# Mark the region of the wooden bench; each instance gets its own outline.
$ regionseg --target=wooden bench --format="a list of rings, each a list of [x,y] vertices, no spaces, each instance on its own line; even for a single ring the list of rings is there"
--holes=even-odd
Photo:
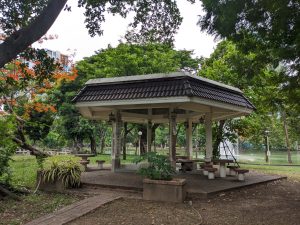
[[[104,167],[103,166],[105,162],[105,160],[96,160],[96,162],[98,165],[99,169],[103,169]]]
[[[205,169],[208,173],[208,179],[215,179],[215,173],[217,170],[217,168],[209,167],[205,167]]]
[[[229,169],[229,174],[227,175],[232,176],[236,176],[236,174],[237,174],[235,170],[239,168],[238,166],[233,166],[231,165],[226,167]]]
[[[242,169],[238,168],[239,169],[235,169],[236,174],[237,172],[237,177],[239,181],[244,181],[245,179],[245,174],[249,172],[250,171],[246,169]]]

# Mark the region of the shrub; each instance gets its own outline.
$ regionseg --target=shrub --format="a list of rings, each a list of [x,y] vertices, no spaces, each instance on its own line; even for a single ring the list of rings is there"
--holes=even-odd
[[[174,168],[172,167],[170,162],[168,158],[166,156],[157,154],[156,152],[150,152],[139,158],[134,161],[137,163],[146,160],[147,160],[149,164],[146,168],[140,168],[138,171],[139,174],[153,180],[171,180],[172,176],[175,172]]]
[[[17,145],[13,142],[11,137],[14,135],[15,128],[13,122],[13,117],[7,116],[2,116],[4,117],[0,117],[0,183],[4,183],[8,184],[11,178],[11,174],[9,166],[9,161],[11,160],[11,156],[13,155],[17,148]]]
[[[66,188],[75,187],[79,187],[80,185],[80,181],[81,171],[82,173],[83,169],[78,160],[79,159],[73,156],[51,156],[46,159],[44,163],[44,167],[42,171],[42,175],[44,182],[54,182],[57,180],[61,180],[63,184]]]

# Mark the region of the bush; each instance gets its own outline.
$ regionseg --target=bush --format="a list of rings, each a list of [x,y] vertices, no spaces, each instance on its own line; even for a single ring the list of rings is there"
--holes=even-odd
[[[63,184],[66,188],[75,187],[79,187],[80,185],[80,181],[81,171],[82,173],[83,169],[78,160],[79,159],[73,156],[51,156],[46,159],[44,163],[44,167],[42,171],[42,175],[44,182],[54,182],[57,180],[61,180]]]
[[[172,167],[170,162],[168,158],[166,156],[157,154],[156,152],[150,152],[139,158],[134,161],[137,163],[146,160],[148,161],[149,165],[145,168],[140,168],[138,171],[139,174],[153,180],[171,180],[172,176],[175,172],[174,168]]]
[[[14,135],[14,130],[13,117],[7,116],[2,116],[4,117],[0,117],[0,183],[4,183],[8,184],[11,178],[11,174],[9,166],[9,161],[11,160],[11,156],[13,155],[17,148],[17,145],[13,142],[11,137]]]

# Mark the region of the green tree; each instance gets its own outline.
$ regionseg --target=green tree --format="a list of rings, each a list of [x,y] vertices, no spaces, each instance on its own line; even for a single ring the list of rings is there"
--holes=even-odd
[[[278,127],[272,127],[271,124],[275,124],[278,119],[278,113],[286,112],[286,109],[291,107],[287,94],[282,87],[284,82],[282,75],[285,71],[279,68],[275,68],[267,61],[261,60],[260,55],[253,52],[246,53],[242,51],[231,41],[221,41],[218,45],[216,49],[209,58],[202,61],[201,68],[199,75],[231,85],[235,86],[243,90],[247,97],[253,102],[257,109],[255,113],[242,120],[224,121],[220,121],[214,129],[215,138],[214,147],[214,152],[217,157],[219,144],[224,138],[231,139],[234,132],[243,137],[251,138],[256,143],[261,143],[263,134],[266,129],[275,129],[277,134]],[[286,120],[281,116],[283,124],[287,124]],[[289,139],[287,136],[286,140],[288,147]],[[226,133],[222,132],[226,129]],[[290,155],[288,150],[289,160]]]
[[[85,23],[89,33],[92,37],[97,34],[101,35],[103,32],[101,26],[105,19],[106,12],[113,15],[117,14],[125,18],[130,12],[134,13],[134,18],[130,25],[133,29],[137,29],[141,35],[152,37],[157,41],[169,42],[173,42],[173,37],[182,21],[178,7],[175,0],[128,0],[124,1],[110,0],[100,0],[96,1],[88,0],[78,0],[78,7],[85,8]],[[66,5],[67,0],[36,0],[28,2],[21,0],[14,1],[0,1],[0,11],[1,17],[0,22],[0,26],[7,37],[4,42],[0,45],[0,69],[7,63],[16,58],[18,54],[24,51],[33,43],[41,38],[53,24],[59,14],[63,9],[67,10],[71,10],[70,6]],[[187,0],[189,2],[193,4],[194,0]]]
[[[151,43],[142,45],[121,43],[115,48],[108,46],[108,48],[99,50],[95,55],[84,59],[77,64],[78,73],[79,75],[73,83],[63,83],[57,91],[55,99],[59,99],[61,105],[59,109],[60,115],[64,117],[63,122],[68,138],[81,138],[78,142],[82,142],[86,134],[91,134],[92,137],[97,134],[94,129],[96,122],[87,120],[82,118],[79,113],[71,103],[71,101],[75,95],[82,87],[85,82],[90,79],[108,77],[127,76],[144,74],[168,72],[184,70],[195,71],[198,69],[199,59],[192,59],[192,51],[180,50],[175,50],[167,44],[159,44]],[[140,130],[144,133],[142,142],[145,142],[146,134],[146,127],[144,126],[133,127],[130,124],[124,123],[123,139],[128,140],[128,135],[132,135],[131,132],[134,128]],[[82,132],[83,130],[81,121],[86,121],[85,125],[90,124],[86,127],[92,128],[91,130]],[[153,124],[152,129],[152,133],[155,133],[155,129],[159,126],[157,124]],[[126,153],[126,141],[123,141],[123,152]],[[103,128],[100,133],[106,133],[105,129]]]
[[[266,0],[255,1],[251,0],[227,0],[223,1],[205,0],[201,0],[205,13],[204,15],[200,17],[199,24],[201,28],[209,33],[235,42],[242,52],[248,54],[253,53],[262,60],[259,61],[270,63],[276,66],[283,65],[286,69],[284,76],[285,82],[282,83],[282,87],[286,89],[289,96],[290,101],[293,101],[296,106],[300,98],[299,88],[300,82],[300,43],[299,39],[300,19],[300,5],[298,0],[276,0],[272,1]],[[245,75],[241,74],[241,79]]]

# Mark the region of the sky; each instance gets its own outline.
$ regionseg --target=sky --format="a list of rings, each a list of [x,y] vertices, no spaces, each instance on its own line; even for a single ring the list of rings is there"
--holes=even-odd
[[[45,41],[41,44],[35,43],[34,46],[41,48],[47,48],[55,51],[59,51],[64,54],[76,53],[73,61],[77,61],[94,54],[98,49],[106,48],[109,44],[115,47],[123,37],[127,29],[130,18],[124,19],[119,16],[106,15],[106,21],[103,25],[104,35],[102,36],[90,37],[84,23],[85,16],[83,15],[84,9],[76,7],[76,0],[69,0],[68,3],[72,8],[72,12],[62,11],[58,18],[50,29],[46,34],[53,35],[58,35],[57,39]],[[201,56],[208,57],[213,51],[216,44],[213,37],[205,33],[200,31],[200,27],[196,25],[198,20],[198,15],[203,14],[200,3],[191,4],[182,0],[177,3],[183,17],[183,21],[178,32],[175,37],[175,48],[178,49],[194,50],[195,56]]]

